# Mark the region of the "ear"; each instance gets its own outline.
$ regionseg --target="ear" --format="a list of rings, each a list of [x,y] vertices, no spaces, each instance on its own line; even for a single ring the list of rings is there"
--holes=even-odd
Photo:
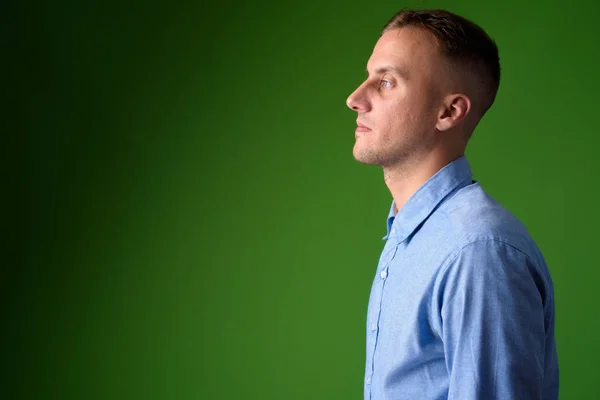
[[[469,114],[471,107],[471,101],[465,94],[453,94],[446,96],[443,102],[442,107],[438,116],[436,127],[439,131],[445,131],[451,129],[462,121]]]

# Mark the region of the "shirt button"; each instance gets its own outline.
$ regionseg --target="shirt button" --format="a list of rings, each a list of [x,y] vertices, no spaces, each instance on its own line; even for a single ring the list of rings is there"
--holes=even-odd
[[[395,233],[395,229],[394,227],[391,231],[391,234],[394,235]]]
[[[380,274],[380,276],[383,280],[384,279],[387,277],[387,272],[386,270],[382,270]]]
[[[368,375],[365,379],[365,382],[368,386],[371,382],[371,379]]]
[[[372,324],[371,327],[371,331],[374,332],[377,330],[377,326],[376,324]]]

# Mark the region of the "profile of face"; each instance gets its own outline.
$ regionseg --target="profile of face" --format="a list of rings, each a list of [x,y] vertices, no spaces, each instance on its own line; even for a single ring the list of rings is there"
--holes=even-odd
[[[407,26],[385,32],[377,42],[367,64],[368,77],[347,99],[347,106],[358,113],[353,153],[356,160],[362,163],[390,167],[416,159],[434,148],[439,140],[440,130],[445,128],[440,125],[445,93],[444,88],[444,72],[445,61],[433,36],[425,30],[415,27]]]

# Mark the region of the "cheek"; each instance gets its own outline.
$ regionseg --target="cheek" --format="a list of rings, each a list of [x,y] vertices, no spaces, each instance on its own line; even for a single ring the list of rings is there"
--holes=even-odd
[[[428,102],[428,98],[423,93],[415,92],[410,95],[405,96],[397,101],[392,108],[389,109],[390,118],[397,124],[402,127],[417,129],[422,128],[430,123],[433,112],[433,106]]]
[[[415,115],[413,110],[411,109],[412,105],[406,101],[399,100],[387,105],[387,107],[383,108],[381,120],[385,122],[385,128],[388,133],[398,130],[398,128],[404,127],[410,124]]]

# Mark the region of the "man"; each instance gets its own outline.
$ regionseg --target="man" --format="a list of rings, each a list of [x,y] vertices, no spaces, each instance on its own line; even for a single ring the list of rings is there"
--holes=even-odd
[[[522,224],[483,190],[472,174],[464,154],[467,143],[478,122],[494,102],[499,83],[500,71],[497,46],[480,27],[454,13],[438,10],[403,10],[396,14],[385,27],[367,64],[368,77],[348,98],[347,105],[358,114],[353,155],[359,162],[381,166],[393,200],[387,221],[386,243],[373,282],[367,316],[367,351],[364,390],[365,399],[381,400],[472,399],[558,399],[558,365],[554,332],[554,292],[550,275],[542,255]]]

